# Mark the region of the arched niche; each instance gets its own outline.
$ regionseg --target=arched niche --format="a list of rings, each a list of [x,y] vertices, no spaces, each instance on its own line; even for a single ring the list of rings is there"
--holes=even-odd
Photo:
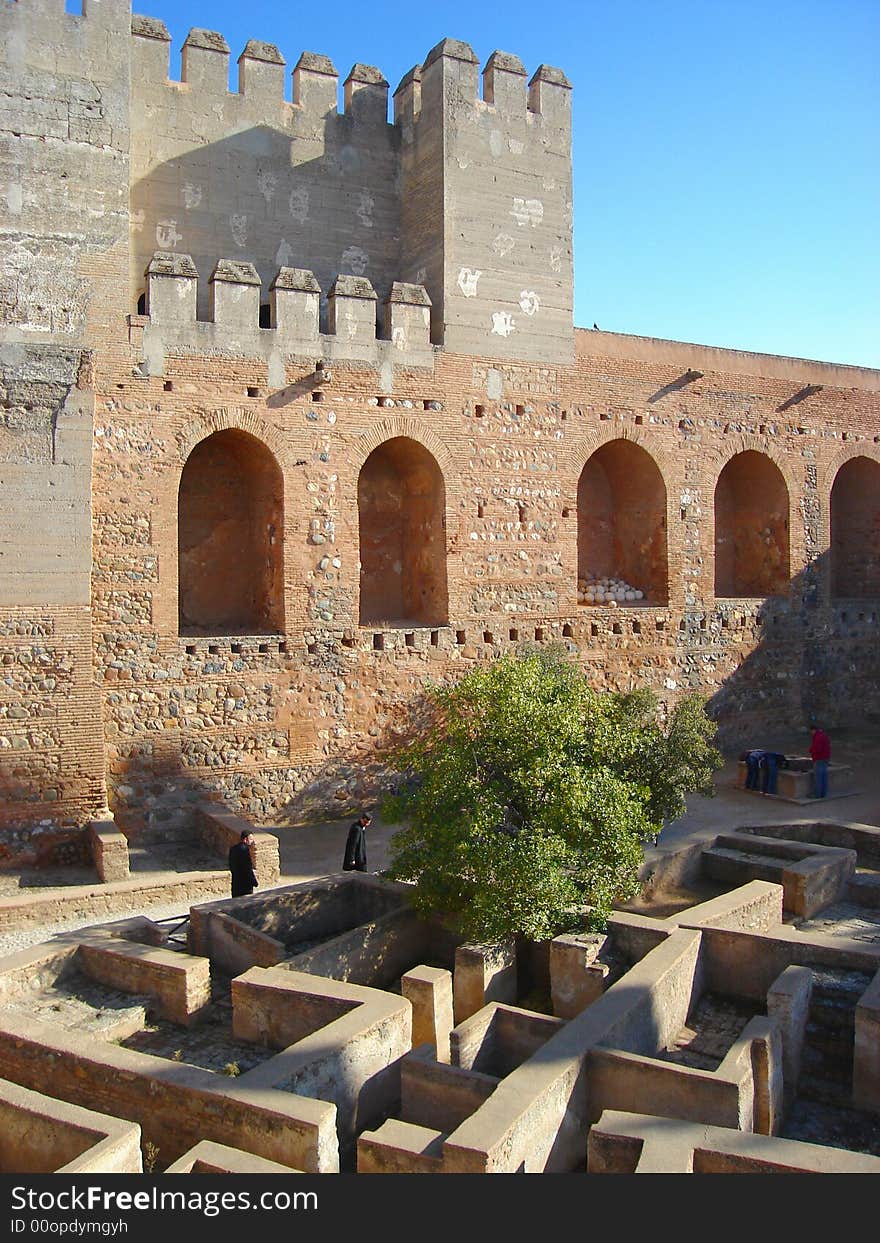
[[[439,464],[428,450],[409,437],[397,436],[382,443],[369,455],[360,471],[357,487],[360,555],[360,625],[405,624],[440,625],[448,620],[445,520],[445,486]]]
[[[280,633],[284,627],[283,558],[283,475],[272,452],[258,438],[238,429],[225,429],[206,437],[193,448],[184,466],[178,492],[178,589],[180,633],[185,635],[260,633]]]
[[[578,482],[577,509],[579,599],[583,602],[582,585],[593,579],[605,578],[622,580],[635,590],[643,593],[639,603],[666,604],[668,597],[667,516],[666,486],[657,464],[644,448],[626,439],[615,439],[593,452],[583,468]]]
[[[789,520],[789,493],[783,474],[770,458],[757,450],[747,450],[733,456],[723,468],[716,483],[714,502],[715,524],[715,597],[762,597],[784,594],[788,587],[790,572]]]
[[[864,456],[856,456],[842,465],[836,474],[830,496],[830,542],[832,594],[841,598],[880,597],[880,462]]]

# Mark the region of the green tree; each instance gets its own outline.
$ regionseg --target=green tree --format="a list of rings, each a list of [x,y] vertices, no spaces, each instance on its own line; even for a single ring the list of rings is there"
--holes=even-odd
[[[391,876],[415,882],[414,903],[419,912],[442,916],[467,937],[494,939],[520,933],[539,940],[575,926],[584,905],[590,908],[590,926],[602,928],[614,901],[635,895],[644,844],[654,841],[665,820],[682,813],[686,792],[708,790],[722,758],[711,743],[715,730],[699,697],[684,698],[662,725],[653,692],[598,693],[561,650],[545,649],[505,657],[469,673],[454,685],[429,687],[430,717],[394,759],[406,779],[402,792],[387,800],[382,812],[388,820],[406,822],[391,842]]]

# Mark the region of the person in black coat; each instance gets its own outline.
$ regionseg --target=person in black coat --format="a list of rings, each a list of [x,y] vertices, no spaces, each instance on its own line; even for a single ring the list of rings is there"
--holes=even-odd
[[[346,842],[343,863],[343,870],[357,870],[363,872],[367,871],[366,834],[366,829],[372,821],[372,817],[363,812],[358,819],[351,824]]]
[[[243,830],[240,835],[240,841],[229,849],[228,863],[231,874],[231,893],[232,897],[251,895],[257,884],[257,880],[254,870],[251,849],[254,840],[251,831]]]

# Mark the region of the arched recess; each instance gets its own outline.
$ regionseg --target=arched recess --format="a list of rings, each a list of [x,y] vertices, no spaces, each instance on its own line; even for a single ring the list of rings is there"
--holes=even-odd
[[[854,456],[842,465],[835,476],[830,495],[831,594],[841,598],[880,597],[880,462],[865,456]]]
[[[588,458],[580,475],[577,494],[578,570],[579,583],[595,578],[621,579],[643,594],[642,603],[665,604],[668,599],[667,498],[664,479],[653,457],[643,448],[629,439],[615,439],[605,443]]]
[[[396,436],[380,444],[369,454],[360,471],[357,488],[360,556],[360,624],[404,624],[443,625],[448,619],[444,478],[435,457],[419,443],[405,436]]]
[[[284,632],[283,547],[284,502],[282,472],[273,454],[259,439],[240,429],[230,428],[215,432],[196,443],[183,467],[178,494],[178,608],[180,633],[186,635],[260,633]]]
[[[736,454],[726,463],[717,480],[714,499],[715,537],[715,597],[761,597],[783,594],[787,591],[790,573],[789,494],[785,479],[776,464],[765,454],[750,449]]]

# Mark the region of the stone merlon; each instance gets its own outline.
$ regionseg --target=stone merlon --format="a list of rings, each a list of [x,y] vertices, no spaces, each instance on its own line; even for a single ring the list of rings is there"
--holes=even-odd
[[[303,71],[337,77],[337,70],[329,57],[320,54],[304,51],[300,56],[295,67],[295,71]]]
[[[305,269],[286,267],[281,267],[271,283],[270,288],[293,290],[321,294],[321,288],[312,271]]]
[[[216,264],[209,280],[236,284],[261,285],[261,280],[254,265],[248,262],[225,259],[219,259]]]
[[[430,298],[422,285],[402,282],[394,282],[387,298],[387,303],[398,303],[428,307],[432,305]]]
[[[350,275],[338,275],[329,292],[329,296],[337,296],[367,300],[376,300],[377,295],[370,281],[366,278]]]
[[[194,48],[228,54],[230,49],[223,35],[217,32],[199,28],[193,28],[189,32],[183,44],[183,48]]]
[[[146,276],[169,276],[197,278],[198,274],[192,259],[189,255],[166,252],[155,252],[146,269]]]
[[[423,68],[426,68],[440,58],[445,57],[478,65],[478,59],[468,43],[450,38],[444,38],[429,52],[423,64]]]
[[[256,40],[249,40],[240,56],[239,60],[246,58],[265,62],[270,64],[285,65],[285,60],[276,45]]]
[[[132,14],[131,25],[131,34],[170,43],[171,37],[164,23],[159,19],[137,14]]]

